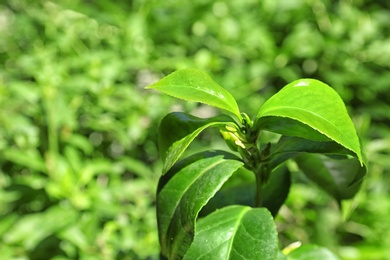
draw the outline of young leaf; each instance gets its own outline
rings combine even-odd
[[[278,241],[276,227],[272,217],[266,208],[252,208],[245,206],[234,205],[218,210],[204,218],[200,220],[196,226],[196,231],[195,238],[189,249],[183,259],[196,259],[200,260],[217,259],[275,259],[278,253]]]
[[[229,116],[221,114],[215,117],[204,119],[180,112],[173,112],[164,117],[161,122],[158,131],[159,152],[163,162],[163,169],[162,173],[165,174],[179,158],[200,132],[209,127],[214,126],[222,126],[228,124],[235,124],[234,120]]]
[[[174,72],[157,82],[147,87],[147,88],[159,90],[164,93],[180,99],[191,101],[199,102],[231,112],[235,115],[242,121],[242,118],[237,104],[233,96],[225,89],[212,80],[206,73],[196,69],[183,69]]]
[[[312,79],[300,79],[289,84],[264,103],[258,114],[256,123],[259,128],[276,132],[284,135],[297,136],[318,141],[327,141],[331,140],[336,142],[355,153],[362,166],[364,162],[358,137],[353,124],[349,116],[342,100],[335,90],[320,81]],[[277,117],[278,119],[272,118]]]
[[[365,167],[361,167],[357,159],[349,159],[335,160],[323,155],[309,154],[303,154],[294,158],[299,167],[308,178],[315,183],[322,189],[339,201],[345,199],[350,199],[356,194],[360,187],[366,171]]]
[[[157,196],[157,215],[159,236],[162,253],[170,259],[179,259],[184,255],[192,241],[194,235],[195,221],[200,210],[214,195],[220,189],[223,184],[243,163],[237,160],[227,159],[222,155],[215,152],[214,157],[204,158],[194,155],[195,161],[189,164],[183,163],[184,167],[173,167],[169,173],[162,177],[162,181],[165,185],[159,185],[160,189]],[[163,180],[168,177],[170,180]]]

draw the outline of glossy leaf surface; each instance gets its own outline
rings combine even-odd
[[[300,79],[287,85],[263,104],[257,116],[257,125],[262,129],[273,131],[284,135],[301,137],[317,141],[334,141],[355,153],[362,165],[363,163],[363,158],[358,137],[353,124],[348,114],[345,106],[342,100],[335,90],[320,81],[312,79]]]
[[[357,159],[347,159],[335,160],[323,155],[305,154],[294,158],[299,167],[308,178],[319,186],[319,187],[327,192],[337,200],[348,199],[352,198],[358,191],[366,171],[365,167],[361,167]]]
[[[240,112],[237,104],[233,96],[225,89],[219,85],[207,74],[197,69],[183,69],[174,72],[148,87],[149,88],[155,89],[172,96],[178,98],[190,101],[200,102],[212,106],[229,111],[235,115],[241,120]]]
[[[240,161],[224,158],[224,155],[219,155],[216,152],[214,157],[206,158],[200,158],[195,155],[196,160],[189,164],[179,168],[173,167],[167,175],[170,177],[168,181],[164,181],[165,185],[160,186],[161,189],[157,196],[157,214],[160,244],[162,248],[162,253],[170,259],[180,259],[184,254],[192,241],[194,233],[195,223],[198,213],[201,209],[220,188],[224,183],[237,169],[244,164]],[[170,172],[177,170],[177,172]]]
[[[196,117],[182,112],[173,112],[164,117],[161,122],[158,131],[159,135],[158,138],[160,155],[163,161],[163,174],[165,174],[179,158],[200,132],[209,127],[216,126],[220,126],[228,124],[234,124],[234,120],[230,117],[222,114],[215,117],[205,119]]]
[[[205,260],[212,259],[275,259],[278,253],[278,241],[276,227],[272,217],[266,208],[253,208],[245,206],[234,205],[218,210],[199,221],[196,227],[196,233],[194,241],[184,257],[184,259],[203,259]]]

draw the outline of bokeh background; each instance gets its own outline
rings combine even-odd
[[[362,140],[371,167],[361,191],[353,200],[344,202],[341,211],[331,198],[296,172],[289,198],[276,219],[282,248],[293,242],[315,243],[329,248],[343,259],[390,259],[390,55],[390,2],[385,0],[301,0],[179,1],[169,0],[97,1],[67,0],[58,1],[36,0],[1,0],[0,6],[0,259],[158,259],[159,250],[155,216],[155,191],[161,168],[156,141],[157,125],[165,113],[178,110],[205,116],[219,112],[197,104],[180,101],[143,88],[179,68],[195,67],[204,70],[237,98],[241,110],[253,117],[263,102],[286,84],[298,78],[309,77],[322,80],[337,90],[345,102]],[[220,145],[215,131],[201,135],[200,143]]]

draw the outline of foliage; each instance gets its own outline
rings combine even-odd
[[[157,126],[166,111],[178,110],[201,117],[216,116],[215,110],[189,102],[173,104],[172,99],[144,92],[143,87],[152,84],[166,74],[181,68],[195,67],[207,72],[236,98],[239,108],[254,116],[259,107],[282,86],[299,78],[316,78],[334,87],[344,100],[362,139],[369,163],[369,173],[357,198],[342,202],[343,218],[328,195],[307,184],[308,180],[294,164],[289,163],[294,184],[276,219],[282,248],[296,241],[326,246],[345,259],[386,259],[390,254],[389,189],[390,152],[388,71],[390,64],[388,11],[390,7],[388,1],[295,1],[275,0],[253,1],[192,1],[178,5],[176,1],[50,1],[0,0],[0,251],[3,258],[38,259],[54,257],[58,259],[84,257],[130,259],[157,258],[159,249],[155,213],[155,191],[161,167],[157,146]],[[192,154],[206,143],[216,149],[225,148],[212,130],[199,134],[198,140],[189,147]],[[251,176],[242,171],[239,181],[252,181]],[[230,179],[225,185],[233,190],[236,179]],[[250,190],[244,185],[238,188],[243,195]],[[261,139],[273,138],[265,132]],[[226,198],[225,193],[217,193],[218,197]]]
[[[0,39],[7,52],[1,52],[5,71],[1,74],[0,145],[1,184],[0,207],[0,250],[5,258],[27,257],[31,259],[47,259],[55,256],[73,259],[91,257],[109,259],[120,258],[135,259],[158,254],[156,228],[152,207],[157,181],[155,171],[150,165],[158,157],[155,143],[149,141],[156,133],[150,125],[153,118],[159,118],[159,111],[148,109],[152,105],[168,105],[164,100],[142,95],[135,78],[138,74],[138,81],[150,80],[154,75],[142,75],[142,71],[133,64],[140,55],[126,43],[128,37],[115,24],[82,14],[82,4],[78,11],[49,1],[33,2],[11,1],[1,9],[8,22],[2,33],[16,36]]]
[[[171,113],[165,117],[159,127],[160,153],[164,164],[157,195],[157,217],[162,254],[169,259],[208,259],[212,256],[219,259],[276,259],[278,252],[277,232],[272,218],[283,204],[292,183],[278,172],[273,170],[292,157],[304,173],[338,201],[351,198],[357,193],[366,171],[366,162],[364,162],[357,134],[341,99],[333,89],[319,81],[311,79],[296,80],[286,86],[262,105],[257,115],[252,121],[245,113],[241,113],[234,98],[207,75],[195,69],[184,69],[172,73],[156,83],[148,87],[182,99],[200,102],[226,110],[238,120],[226,115],[224,121],[217,117],[202,119],[182,113]],[[196,224],[198,214],[207,203],[222,187],[225,182],[243,165],[254,174],[256,190],[253,196],[256,208],[235,205],[241,198],[241,193],[230,193],[232,206],[221,207],[216,198],[214,212],[205,216]],[[240,159],[229,153],[213,152],[199,153],[176,163],[184,151],[201,131],[212,126],[219,126],[230,149],[239,153]],[[278,142],[262,144],[257,141],[264,130],[282,134]],[[314,250],[301,250],[298,260],[322,255]],[[270,208],[272,215],[263,204],[263,190],[267,183],[269,187],[267,205],[275,204]],[[308,153],[322,153],[332,158],[324,158]],[[268,184],[271,175],[276,181]],[[355,156],[350,159],[347,155]]]

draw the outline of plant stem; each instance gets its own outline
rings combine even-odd
[[[258,207],[262,207],[263,199],[263,187],[262,172],[262,168],[261,166],[259,171],[255,173],[256,179],[256,202],[255,206]]]

